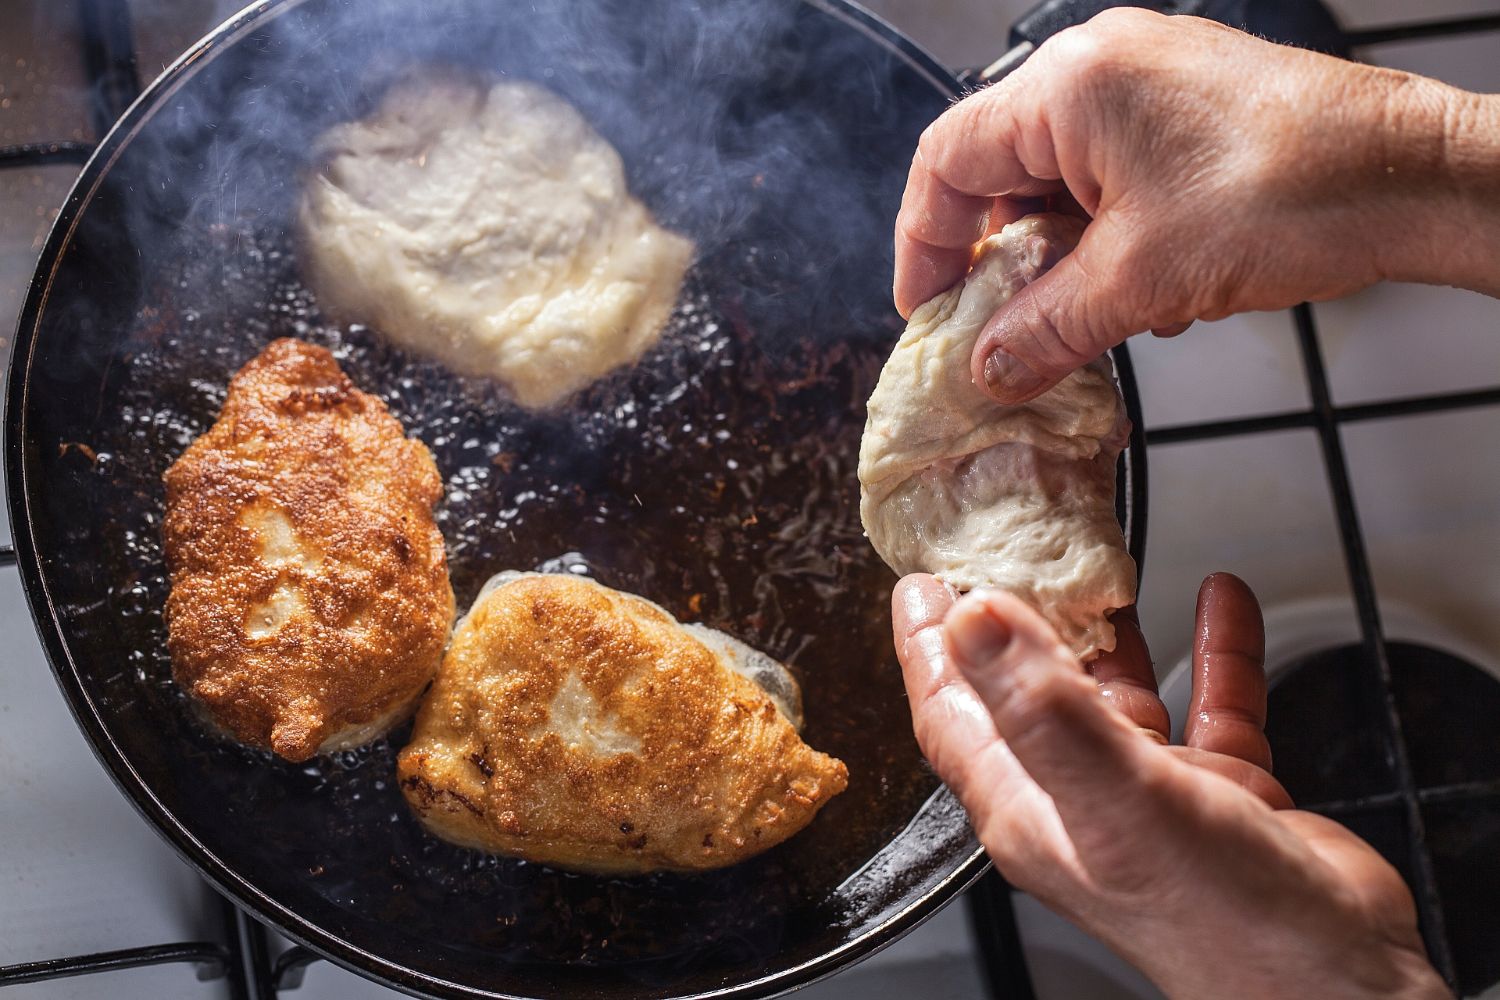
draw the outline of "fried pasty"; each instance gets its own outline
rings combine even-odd
[[[382,401],[357,389],[326,349],[284,338],[273,342],[234,376],[217,422],[166,471],[167,507],[163,533],[172,586],[165,610],[175,680],[203,706],[212,722],[245,744],[269,748],[291,762],[368,742],[408,715],[437,669],[455,612],[442,540],[431,513],[442,487],[432,456],[421,442],[408,438]]]
[[[797,713],[795,684],[776,661],[717,632],[682,624],[650,601],[571,575],[503,574],[492,581],[457,627],[435,684],[419,711],[412,741],[399,755],[399,781],[409,803],[430,830],[453,843],[573,870],[608,873],[714,869],[739,862],[794,835],[848,782],[844,764],[803,744],[790,716]],[[749,678],[763,675],[774,696]]]
[[[1136,574],[1115,513],[1116,462],[1131,430],[1107,355],[1080,368],[1043,395],[1018,406],[1000,405],[972,382],[969,362],[979,334],[997,309],[1076,245],[1083,224],[1070,216],[1030,215],[984,241],[966,281],[918,307],[884,368],[870,401],[859,461],[862,520],[873,546],[896,573],[929,572],[963,590],[992,586],[1015,593],[1039,609],[1081,659],[1114,647],[1114,629],[1105,614],[1134,602]]]
[[[316,146],[317,171],[306,183],[298,217],[309,280],[325,309],[370,325],[402,347],[438,359],[459,373],[496,378],[526,407],[551,407],[615,368],[636,361],[656,341],[676,300],[695,247],[690,240],[658,225],[648,208],[629,191],[620,155],[571,104],[537,84],[435,69],[396,81],[370,116],[329,129]]]

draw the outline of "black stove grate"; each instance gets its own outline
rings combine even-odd
[[[1340,435],[1341,425],[1362,420],[1385,419],[1500,404],[1500,388],[1399,398],[1348,406],[1333,404],[1311,308],[1305,303],[1292,310],[1312,404],[1309,409],[1243,418],[1146,429],[1147,444],[1157,446],[1301,428],[1318,434],[1361,630],[1363,683],[1378,694],[1382,745],[1396,776],[1396,791],[1315,805],[1314,810],[1351,822],[1378,809],[1399,808],[1406,824],[1396,849],[1405,853],[1400,865],[1415,895],[1431,960],[1451,987],[1460,981],[1422,806],[1438,803],[1486,807],[1500,816],[1500,781],[1484,780],[1420,786],[1414,775],[1402,717],[1393,693],[1390,657]],[[266,928],[204,884],[221,916],[222,940],[181,942],[43,960],[0,967],[0,987],[163,964],[195,965],[200,981],[226,979],[234,1000],[270,1000],[301,985],[306,968],[321,957],[297,945],[272,958]],[[82,53],[92,93],[91,117],[97,134],[103,136],[141,92],[127,5],[109,0],[79,0]],[[1033,996],[1005,883],[992,871],[969,896],[978,927],[992,931],[995,940],[981,944],[982,969],[992,994],[1016,1000]],[[1500,14],[1405,24],[1347,33],[1351,48],[1500,30]],[[84,164],[94,147],[86,142],[58,141],[0,147],[0,170],[58,164]],[[0,544],[0,565],[15,564],[14,547]]]

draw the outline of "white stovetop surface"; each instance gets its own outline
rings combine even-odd
[[[0,964],[217,935],[217,914],[195,876],[134,813],[97,764],[62,703],[33,632],[15,570],[0,568],[0,786],[8,791],[0,815]],[[1229,569],[1249,580],[1267,605],[1348,594],[1317,443],[1307,430],[1284,433],[1155,448],[1150,455],[1150,527],[1141,613],[1161,668],[1177,662],[1187,648],[1196,583],[1208,570]],[[1475,647],[1500,652],[1500,565],[1500,463],[1495,460],[1496,411],[1483,410],[1348,427],[1344,438],[1378,587]],[[1387,285],[1316,309],[1337,403],[1500,384],[1500,302],[1450,289]],[[1173,342],[1133,341],[1147,426],[1268,413],[1308,404],[1289,313],[1251,315],[1204,326]],[[71,5],[1,0],[0,145],[39,139],[93,139],[82,108]],[[963,908],[954,905],[877,957],[802,994],[810,998],[969,1000],[983,995]],[[1032,976],[1042,998],[1145,998],[1156,993],[1122,963],[1029,899],[1019,906]],[[984,65],[1004,49],[1008,25],[1032,4],[1015,0],[866,0],[869,5],[951,66]],[[52,212],[76,170],[54,167],[0,174],[0,350],[3,357],[26,278]],[[1402,44],[1366,54],[1375,60],[1488,92],[1500,90],[1496,36]],[[131,0],[142,72],[155,70],[237,5],[223,0]],[[223,984],[200,983],[183,967],[170,966],[16,988],[13,998],[220,997]],[[1359,26],[1495,11],[1495,0],[1335,0],[1343,23]],[[310,968],[302,996],[384,998],[394,995],[324,962]]]

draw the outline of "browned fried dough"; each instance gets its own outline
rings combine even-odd
[[[164,539],[172,586],[166,609],[174,676],[206,709],[216,723],[242,741],[295,761],[367,742],[407,715],[438,666],[455,611],[442,539],[431,514],[442,485],[429,450],[405,433],[380,400],[357,389],[327,350],[284,338],[272,343],[233,378],[218,421],[167,470]]]
[[[413,741],[399,756],[403,793],[426,825],[441,837],[460,844],[570,869],[608,873],[711,869],[735,863],[791,837],[848,784],[845,764],[808,747],[768,694],[738,670],[736,654],[720,643],[707,643],[660,608],[641,598],[566,575],[517,575],[483,595],[459,625],[437,680],[418,715]]]

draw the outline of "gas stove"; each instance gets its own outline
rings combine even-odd
[[[1170,343],[1141,337],[1131,344],[1148,433],[1151,505],[1141,613],[1169,702],[1185,703],[1184,672],[1197,582],[1208,570],[1231,570],[1248,580],[1266,604],[1274,668],[1271,733],[1286,782],[1300,801],[1350,824],[1393,861],[1415,890],[1433,960],[1464,995],[1500,1000],[1500,760],[1490,735],[1500,711],[1500,464],[1493,460],[1500,396],[1500,300],[1431,286],[1381,286],[1342,301],[1203,324]],[[95,762],[52,681],[14,570],[0,568],[0,775],[12,793],[0,817],[0,981],[19,997],[373,997],[393,994],[280,939],[221,898],[145,826]],[[79,0],[71,5],[8,0],[0,54],[0,360],[47,228],[87,153],[143,84],[236,7],[225,0]],[[1157,992],[1104,948],[991,874],[966,897],[873,959],[804,991],[811,998],[1152,998]],[[1476,91],[1500,91],[1500,17],[1493,0],[1433,0],[1414,25],[1402,0],[1339,0],[1331,5],[1357,57],[1439,78]],[[950,66],[985,66],[1007,50],[1027,0],[869,0],[866,4]]]

